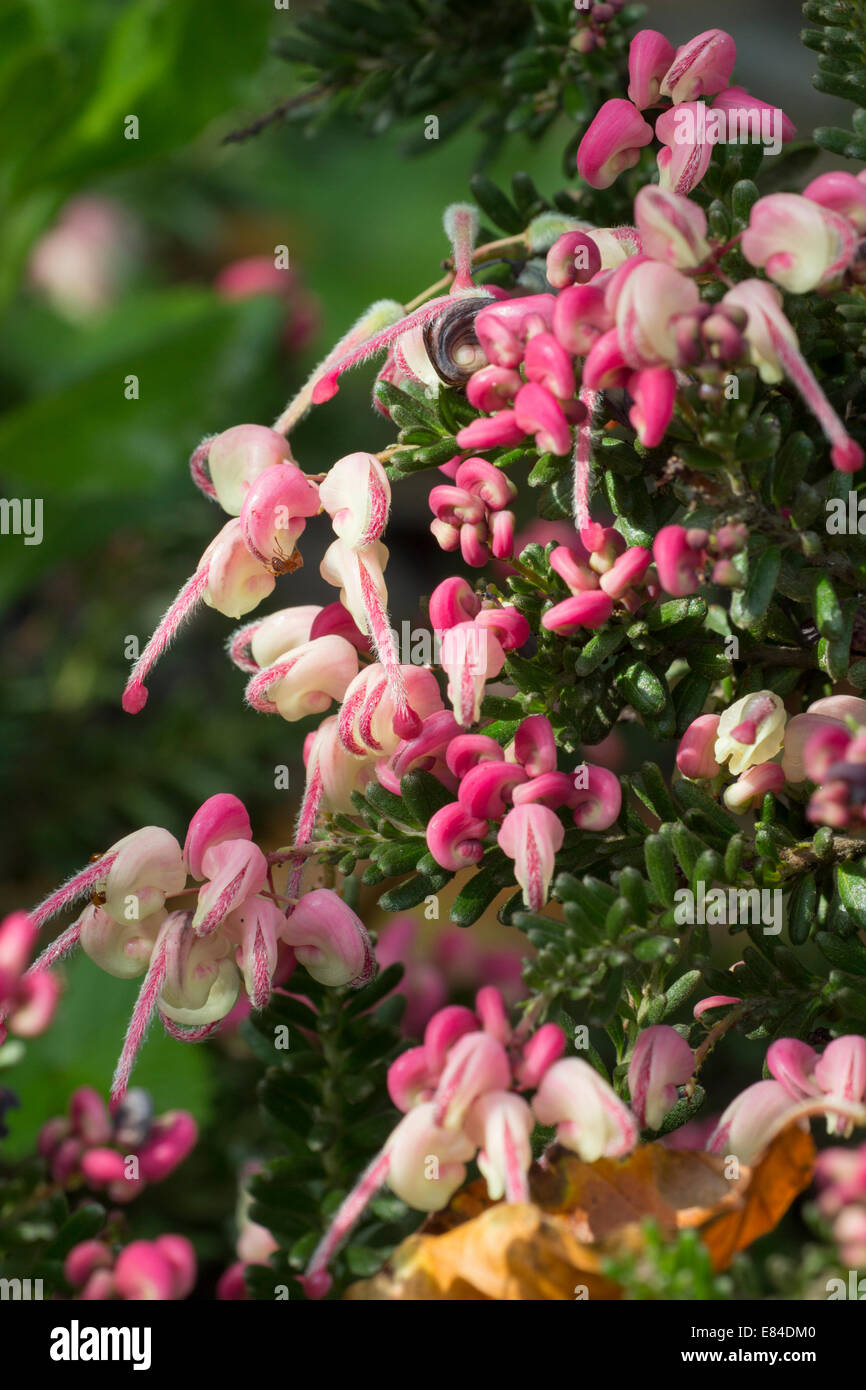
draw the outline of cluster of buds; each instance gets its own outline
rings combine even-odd
[[[52,1021],[60,995],[60,983],[53,977],[30,973],[28,964],[38,936],[38,928],[24,912],[9,914],[0,924],[0,1047],[10,1032],[21,1038],[35,1037],[45,1031]]]
[[[847,827],[861,828],[866,822],[866,701],[856,696],[836,695],[815,700],[804,713],[788,718],[780,696],[764,689],[743,697],[721,713],[704,713],[692,722],[680,740],[676,760],[680,773],[688,779],[713,781],[724,776],[725,768],[737,778],[725,787],[723,798],[729,809],[737,812],[749,810],[768,793],[779,793],[787,784],[816,783],[805,813],[812,822],[840,829]]]
[[[786,776],[782,763],[774,760],[781,751],[785,740],[787,715],[780,697],[771,691],[757,691],[735,702],[720,714],[703,714],[692,722],[680,740],[676,758],[677,768],[688,780],[712,780],[720,777],[725,768],[737,779],[726,786],[723,795],[724,803],[734,812],[745,812],[762,799],[765,794],[779,792],[785,786]]]
[[[64,1272],[68,1284],[76,1291],[76,1301],[173,1301],[185,1299],[194,1287],[197,1273],[196,1257],[191,1243],[184,1237],[166,1233],[152,1241],[136,1240],[117,1252],[105,1241],[95,1239],[83,1241],[72,1248],[66,1256]]]
[[[253,841],[248,812],[236,797],[221,792],[205,802],[191,819],[183,849],[167,829],[148,826],[125,837],[45,900],[30,916],[36,928],[61,910],[89,896],[91,900],[79,919],[49,946],[30,969],[38,976],[79,945],[99,967],[118,978],[144,977],[112,1085],[112,1102],[116,1106],[125,1094],[136,1055],[152,1016],[157,1012],[170,1036],[193,1042],[212,1033],[234,1008],[242,988],[256,1010],[266,1006],[276,974],[285,979],[299,960],[313,977],[327,985],[361,984],[370,977],[375,963],[363,924],[337,894],[325,888],[306,895],[300,903],[278,895],[273,888],[273,864],[288,855],[267,856]],[[170,900],[195,895],[192,907],[169,908]]]
[[[607,43],[605,32],[608,22],[625,6],[626,0],[594,0],[588,6],[582,3],[575,6],[577,24],[575,33],[570,42],[570,46],[583,55],[606,48]]]
[[[846,1035],[829,1042],[822,1055],[798,1039],[779,1039],[768,1048],[766,1064],[773,1079],[755,1083],[735,1098],[724,1112],[707,1144],[708,1152],[724,1155],[734,1154],[745,1163],[751,1163],[781,1130],[795,1123],[807,1123],[812,1116],[825,1115],[828,1134],[849,1137],[855,1126],[866,1126],[866,1039],[857,1035]]]
[[[555,1024],[545,1024],[529,1037],[525,1025],[513,1030],[499,991],[488,986],[478,993],[474,1011],[457,1005],[444,1008],[430,1019],[421,1045],[402,1054],[388,1070],[389,1095],[404,1116],[338,1210],[331,1227],[311,1259],[303,1281],[308,1297],[322,1297],[331,1285],[327,1266],[373,1196],[385,1184],[413,1209],[429,1212],[443,1209],[466,1178],[466,1164],[476,1158],[492,1200],[529,1201],[528,1171],[532,1161],[530,1138],[536,1123],[555,1128],[557,1141],[586,1162],[629,1154],[638,1142],[639,1121],[592,1065],[577,1057],[564,1057],[566,1038]],[[653,1104],[685,1069],[682,1055],[672,1062],[664,1047],[651,1041],[635,1070],[636,1089],[645,1107]]]
[[[858,833],[866,824],[866,701],[858,697],[839,695],[824,698],[812,703],[804,714],[792,718],[786,731],[785,752],[782,763],[788,781],[797,782],[807,779],[816,785],[807,807],[806,815],[813,823],[827,825],[835,829],[852,828]]]
[[[565,808],[572,813],[575,825],[587,831],[603,831],[613,824],[621,811],[622,793],[618,777],[606,768],[584,764],[571,774],[556,770],[556,745],[550,721],[543,715],[530,715],[518,727],[512,744],[505,751],[489,734],[459,734],[448,742],[444,762],[458,782],[457,800],[442,807],[431,817],[426,830],[427,845],[435,861],[454,872],[477,862],[484,853],[492,821],[498,825],[497,844],[513,862],[526,907],[537,912],[547,900],[556,854],[563,844],[565,826],[558,813]]]
[[[776,110],[738,87],[729,85],[736,58],[734,38],[719,28],[705,31],[677,49],[658,31],[647,29],[636,34],[630,44],[628,99],[617,97],[606,101],[593,119],[576,153],[579,176],[596,189],[608,188],[622,172],[637,165],[643,149],[656,138],[662,147],[657,154],[660,187],[687,194],[703,179],[710,162],[713,145],[727,138],[729,113],[736,112],[739,126],[761,131],[762,113]],[[793,138],[796,129],[781,112],[780,144]],[[641,113],[651,108],[664,108],[652,126]],[[701,98],[716,98],[708,107]]]
[[[435,518],[430,528],[441,549],[450,553],[459,547],[465,562],[474,567],[482,567],[491,558],[508,559],[513,553],[515,517],[508,507],[517,494],[517,488],[502,470],[480,458],[469,458],[458,464],[452,485],[442,484],[431,489],[429,504]]]
[[[866,1144],[854,1149],[831,1147],[818,1154],[815,1164],[815,1175],[819,1190],[817,1205],[820,1212],[831,1223],[832,1235],[837,1245],[841,1262],[854,1270],[866,1267]]]
[[[45,1123],[38,1138],[38,1150],[47,1162],[53,1181],[66,1189],[86,1184],[90,1189],[105,1190],[113,1203],[127,1203],[140,1194],[147,1184],[164,1180],[189,1154],[197,1141],[198,1129],[192,1114],[178,1110],[155,1118],[149,1093],[140,1089],[130,1090],[112,1115],[102,1099],[92,1088],[80,1087],[72,1094],[67,1116],[59,1116]]]
[[[633,613],[658,591],[650,568],[652,557],[648,549],[641,546],[628,546],[618,531],[592,523],[583,528],[572,544],[555,546],[550,555],[550,566],[569,589],[571,597],[555,604],[544,612],[541,622],[544,629],[567,636],[582,628],[599,628],[613,615],[615,601],[620,603],[626,612]]]

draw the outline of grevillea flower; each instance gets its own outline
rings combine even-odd
[[[644,29],[635,34],[629,46],[628,67],[629,75],[628,98],[640,111],[658,103],[661,84],[676,56],[676,50],[663,34],[651,29]]]
[[[782,311],[779,291],[764,282],[751,279],[742,282],[726,293],[721,302],[722,307],[732,306],[744,309],[748,317],[744,332],[753,364],[758,368],[762,380],[769,384],[776,384],[787,375],[815,416],[831,446],[831,457],[835,467],[844,472],[855,472],[863,465],[863,449],[850,436],[830,404],[800,351],[796,334]]]
[[[533,1113],[541,1124],[555,1126],[557,1141],[578,1155],[584,1162],[591,1163],[602,1157],[619,1157],[631,1152],[638,1142],[638,1128],[634,1117],[609,1085],[590,1064],[578,1058],[566,1058],[554,1063],[545,1074],[532,1102]]]
[[[752,207],[748,226],[741,237],[742,252],[751,265],[764,269],[769,277],[787,291],[800,294],[822,286],[838,278],[855,257],[858,239],[853,226],[842,216],[821,206],[809,198],[789,193],[778,193],[759,199]]]
[[[712,714],[698,716],[688,727],[680,740],[676,757],[676,766],[683,776],[691,780],[714,778],[721,769],[713,754],[718,733],[720,716]]]
[[[486,682],[498,676],[505,662],[505,651],[495,632],[476,620],[459,623],[447,629],[442,638],[440,662],[448,677],[447,694],[458,722],[466,728],[478,721]]]
[[[497,838],[499,846],[514,862],[517,880],[521,887],[525,906],[531,911],[538,911],[546,903],[555,865],[555,855],[562,845],[564,837],[564,827],[554,811],[539,802],[513,806],[504,817]]]
[[[148,1183],[162,1181],[187,1157],[196,1143],[198,1131],[194,1117],[185,1111],[173,1111],[155,1119],[150,1097],[146,1091],[130,1089],[122,1105],[111,1116],[102,1098],[90,1087],[77,1088],[70,1100],[68,1115],[49,1120],[41,1129],[37,1148],[48,1164],[54,1181],[64,1187],[77,1185],[82,1179],[94,1190],[105,1189],[110,1201],[125,1204],[141,1193]]]
[[[650,184],[641,189],[636,196],[634,206],[635,220],[645,253],[655,260],[669,264],[679,270],[693,269],[702,264],[710,254],[710,247],[706,238],[707,224],[705,213],[697,203],[669,189]]]
[[[740,813],[752,807],[762,800],[767,793],[777,794],[783,789],[786,781],[784,772],[779,764],[771,762],[765,762],[750,768],[724,790],[723,801],[730,810]]]
[[[327,710],[333,701],[342,701],[347,689],[358,672],[358,656],[356,648],[342,636],[334,634],[316,638],[300,645],[254,675],[247,685],[246,700],[258,712],[279,713],[285,720],[294,721]]]
[[[724,1156],[734,1155],[747,1164],[751,1164],[765,1148],[781,1123],[790,1115],[792,1122],[797,1105],[783,1085],[774,1080],[759,1081],[748,1087],[734,1099],[724,1112],[707,1144],[708,1152]]]
[[[59,999],[60,989],[58,981],[48,975],[27,973],[28,962],[38,935],[38,927],[29,916],[21,911],[7,916],[0,924],[0,1047],[10,1031],[18,1036],[26,1038],[34,1037],[44,1032],[51,1022]]]
[[[423,1044],[402,1054],[389,1069],[388,1088],[395,1105],[405,1113],[382,1149],[362,1173],[353,1191],[345,1198],[308,1265],[303,1282],[308,1298],[322,1298],[331,1284],[326,1268],[376,1192],[385,1184],[415,1210],[431,1212],[443,1209],[466,1178],[466,1164],[476,1155],[491,1199],[518,1203],[529,1199],[527,1174],[532,1158],[529,1139],[537,1113],[517,1091],[538,1087],[540,1095],[566,1043],[556,1025],[546,1025],[528,1039],[525,1030],[512,1031],[502,997],[496,989],[487,986],[478,993],[474,1012],[461,1006],[449,1006],[437,1012],[426,1026]],[[565,1085],[557,1088],[548,1108],[561,1109],[570,1096],[573,1105],[583,1100]]]
[[[631,375],[628,380],[628,391],[634,401],[628,413],[630,422],[637,432],[640,441],[646,448],[653,448],[661,443],[672,417],[676,394],[676,377],[671,369],[660,367],[643,369]]]
[[[675,105],[702,96],[715,94],[727,86],[736,60],[736,46],[732,36],[717,28],[703,32],[677,49],[673,62],[661,81],[659,91],[662,96],[669,96]]]
[[[321,504],[330,516],[335,534],[352,550],[362,550],[380,539],[387,522],[391,498],[390,485],[384,469],[375,455],[360,452],[346,456],[333,465],[318,489]]]
[[[556,604],[545,612],[542,617],[542,627],[561,635],[570,635],[584,627],[589,628],[601,627],[611,616],[613,609],[613,600],[601,590],[585,592]]]
[[[731,772],[737,775],[756,765],[769,761],[780,751],[783,742],[786,719],[785,708],[779,696],[770,691],[760,691],[742,698],[726,709],[720,717],[714,750],[715,759],[720,764],[728,763]]]
[[[288,441],[275,431],[258,425],[246,424],[232,427],[219,435],[205,440],[194,453],[191,460],[193,479],[206,494],[214,498],[230,516],[239,517],[250,485],[265,471],[275,466],[294,463]]]
[[[581,141],[577,154],[578,176],[595,189],[608,188],[621,173],[637,164],[642,147],[650,143],[653,137],[653,130],[632,102],[621,98],[613,98],[606,101],[596,114]]]
[[[697,307],[700,297],[696,284],[674,268],[645,258],[633,258],[611,277],[606,292],[606,304],[615,317],[618,341],[625,362],[634,369],[677,364],[679,355],[675,325],[677,317],[688,313]]]
[[[859,234],[866,233],[866,184],[860,177],[841,171],[832,171],[820,175],[809,183],[803,191],[803,196],[825,208],[846,218]]]
[[[77,1292],[77,1299],[87,1301],[118,1299],[129,1301],[171,1301],[185,1299],[194,1287],[197,1270],[195,1254],[191,1244],[185,1237],[166,1233],[152,1241],[136,1240],[115,1254],[103,1240],[87,1240],[73,1247],[66,1256],[64,1272],[67,1281]]]
[[[706,173],[712,158],[712,144],[702,126],[706,109],[702,103],[695,101],[676,106],[660,115],[656,121],[655,134],[663,147],[657,154],[660,187],[680,195],[687,195],[700,183]]]
[[[846,1035],[831,1041],[821,1055],[797,1039],[778,1039],[767,1051],[767,1066],[771,1073],[795,1101],[814,1097],[843,1102],[848,1106],[861,1106],[866,1098],[866,1038],[856,1035]],[[827,1132],[849,1138],[856,1122],[851,1114],[829,1108],[827,1112]]]
[[[400,718],[384,667],[378,663],[372,663],[361,670],[347,687],[339,715],[339,736],[347,751],[359,757],[372,753],[385,757],[390,756],[404,737],[415,737],[420,731],[425,717],[443,708],[438,684],[432,672],[422,667],[407,665],[399,667],[402,683],[416,719],[409,721]]]
[[[708,536],[705,531],[688,530],[678,525],[671,525],[663,528],[658,532],[653,543],[653,556],[661,589],[677,598],[694,593],[700,585],[700,575],[706,562]]]
[[[658,1130],[678,1097],[677,1087],[689,1081],[695,1069],[694,1053],[677,1029],[665,1025],[656,1025],[643,1030],[637,1039],[629,1067],[628,1082],[632,1108],[641,1127]]]

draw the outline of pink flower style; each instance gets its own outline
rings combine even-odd
[[[315,979],[328,985],[359,984],[370,978],[375,964],[367,934],[359,919],[337,894],[325,888],[306,895],[300,902],[278,897],[272,886],[273,865],[288,855],[266,856],[254,842],[248,814],[237,797],[223,793],[206,800],[191,820],[183,850],[168,830],[147,826],[118,842],[33,910],[28,919],[37,930],[55,914],[90,897],[80,917],[43,951],[24,978],[39,978],[79,945],[95,964],[117,978],[144,977],[111,1087],[112,1110],[123,1101],[138,1050],[155,1013],[171,1036],[183,1041],[198,1041],[216,1031],[243,991],[257,1010],[267,1004],[277,969],[284,979],[299,961]],[[192,906],[169,908],[169,901],[193,893]]]

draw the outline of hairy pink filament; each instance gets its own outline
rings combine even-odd
[[[193,1043],[201,1041],[209,1037],[220,1028],[224,1020],[220,1020],[195,1027],[184,1027],[160,1012],[160,1020],[167,1034],[174,1040]]]
[[[29,975],[49,969],[76,949],[80,942],[81,928],[80,920],[67,928],[47,947],[43,951],[31,965],[26,973]]]
[[[834,446],[847,444],[850,438],[840,418],[829,402],[803,356],[777,329],[768,318],[768,324],[772,344],[786,373],[813,413],[829,442]]]
[[[189,461],[190,472],[193,481],[200,491],[213,500],[217,500],[217,494],[206,465],[210,447],[216,436],[207,436],[194,450]]]
[[[601,399],[601,392],[581,387],[578,400],[586,407],[586,415],[577,427],[574,456],[573,511],[575,529],[579,532],[590,524],[589,501],[590,469],[592,453],[592,432],[595,414]]]
[[[355,740],[353,729],[355,718],[366,697],[366,692],[362,685],[354,690],[349,698],[344,700],[340,710],[338,728],[339,738],[346,750],[356,756],[364,756],[368,750]]]
[[[472,273],[472,256],[474,245],[474,219],[470,210],[461,208],[454,213],[452,246],[455,275],[450,292],[465,290],[474,288]]]
[[[307,780],[295,831],[294,843],[298,846],[305,845],[310,841],[320,808],[323,792],[323,779],[317,762],[316,765],[308,768]],[[297,855],[291,859],[287,888],[287,897],[296,900],[300,899],[300,893],[305,856]],[[291,916],[291,903],[285,915]]]
[[[254,1009],[262,1009],[267,1005],[271,992],[271,974],[263,932],[259,926],[256,931],[253,953],[254,960],[253,979],[253,993],[251,1002]]]
[[[383,1150],[371,1162],[362,1174],[354,1188],[342,1202],[335,1215],[328,1230],[313,1253],[301,1282],[308,1297],[315,1299],[323,1297],[328,1291],[332,1281],[327,1272],[327,1267],[340,1245],[356,1223],[370,1201],[387,1179],[390,1164],[390,1160],[387,1150]]]
[[[209,567],[205,565],[195,572],[185,583],[161,620],[134,667],[122,698],[122,706],[127,713],[136,714],[142,710],[149,696],[144,681],[156,662],[166,649],[185,620],[189,617],[200,600],[207,586]]]
[[[37,927],[41,927],[46,921],[72,903],[89,894],[94,885],[105,877],[117,857],[115,853],[103,856],[77,873],[35,908],[29,915]]]
[[[284,678],[292,669],[298,659],[296,655],[267,667],[257,671],[246,687],[245,696],[248,704],[259,712],[266,713],[277,713],[277,705],[267,697],[269,689]]]
[[[367,530],[358,543],[358,548],[363,549],[377,541],[384,530],[388,515],[389,501],[387,492],[381,481],[372,470],[370,470],[369,481],[371,511]]]
[[[370,336],[366,329],[366,312],[339,341],[317,366],[301,389],[290,401],[283,412],[275,421],[272,428],[278,433],[289,435],[295,426],[307,412],[312,404],[313,389],[321,377],[328,374],[333,366],[360,344],[364,343]]]
[[[394,710],[393,723],[394,731],[403,739],[414,737],[420,732],[421,723],[411,706],[389,621],[377,589],[359,553],[358,559],[361,587],[365,610],[378,660],[383,666]]]
[[[251,654],[250,644],[256,630],[261,625],[258,620],[242,627],[232,634],[227,645],[227,651],[230,659],[240,670],[254,674],[261,669],[259,665],[253,658]]]
[[[153,1017],[166,977],[167,941],[163,938],[157,942],[129,1023],[123,1046],[112,1081],[110,1096],[110,1109],[114,1113],[125,1096],[135,1060]]]
[[[428,302],[396,323],[385,328],[332,362],[327,361],[312,387],[310,400],[315,404],[322,403],[336,394],[338,379],[344,372],[362,363],[389,346],[398,339],[415,328],[422,327],[437,316],[445,305],[451,302],[449,296],[441,296]],[[282,417],[274,428],[281,429]]]

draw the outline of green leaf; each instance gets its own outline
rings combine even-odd
[[[836,875],[837,888],[843,905],[861,928],[866,926],[866,870],[862,865],[839,865]]]

